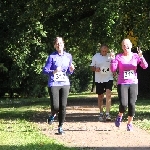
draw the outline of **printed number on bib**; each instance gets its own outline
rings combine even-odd
[[[124,71],[124,79],[133,79],[134,75],[134,70],[130,70],[128,71]]]
[[[101,74],[107,74],[109,72],[109,68],[107,67],[101,67]]]
[[[57,81],[66,81],[67,79],[66,73],[64,72],[58,72],[54,74],[54,80]]]

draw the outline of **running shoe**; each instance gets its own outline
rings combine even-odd
[[[103,121],[104,119],[104,118],[103,114],[100,114],[99,119],[99,121]]]
[[[60,135],[64,133],[64,132],[61,126],[59,127],[58,128],[58,134],[60,134]]]
[[[52,115],[47,119],[47,123],[51,125],[54,121],[55,116],[52,116]]]
[[[127,131],[132,131],[133,130],[132,125],[133,124],[127,124]]]
[[[108,113],[106,116],[106,121],[111,121],[111,117]]]
[[[115,121],[115,126],[118,127],[120,126],[122,119],[122,117],[118,116],[117,117]]]

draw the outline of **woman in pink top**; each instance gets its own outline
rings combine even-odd
[[[132,123],[133,117],[135,114],[135,103],[137,99],[138,91],[138,86],[137,71],[137,67],[138,63],[143,69],[146,69],[148,66],[148,64],[144,58],[142,54],[142,51],[138,50],[138,54],[136,53],[131,52],[132,44],[130,40],[129,39],[125,39],[122,41],[122,45],[123,53],[121,53],[115,56],[114,53],[111,53],[111,59],[112,57],[110,68],[112,72],[115,72],[117,69],[119,73],[118,76],[117,87],[118,95],[120,103],[119,108],[119,113],[115,121],[116,128],[117,127],[119,127],[121,123],[123,114],[126,110],[128,106],[128,116],[127,131],[131,131],[132,129]]]

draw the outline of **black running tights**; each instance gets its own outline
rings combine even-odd
[[[64,122],[66,116],[66,112],[67,100],[69,93],[70,85],[67,85],[63,86],[53,86],[48,88],[49,93],[50,97],[51,105],[51,112],[53,115],[57,113],[58,113],[59,126],[62,126]]]
[[[119,111],[120,113],[124,113],[126,110],[128,106],[128,116],[129,116],[133,117],[135,114],[135,103],[137,99],[138,91],[138,84],[119,84],[117,87],[118,95],[120,104],[119,107]]]

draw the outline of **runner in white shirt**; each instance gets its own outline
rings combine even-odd
[[[92,58],[91,69],[93,71],[95,71],[95,78],[96,90],[96,94],[98,94],[98,106],[100,110],[100,114],[99,119],[101,121],[103,121],[104,117],[103,110],[103,104],[104,94],[106,91],[106,117],[105,115],[106,121],[110,121],[111,119],[109,112],[110,112],[111,102],[111,94],[113,83],[113,74],[110,69],[110,60],[111,62],[110,54],[108,52],[108,46],[106,45],[101,45],[100,49],[100,53],[96,53]]]

